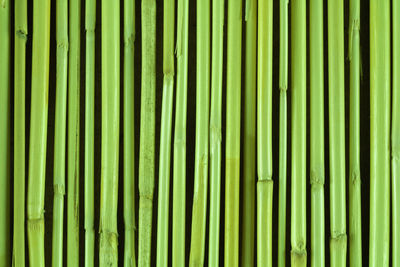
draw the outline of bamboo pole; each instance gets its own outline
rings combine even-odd
[[[225,253],[224,258],[225,266],[236,267],[239,263],[239,208],[240,164],[240,141],[241,87],[241,57],[242,43],[241,45],[242,35],[242,0],[228,0],[227,31],[227,76],[226,109],[226,176],[225,209]]]
[[[206,226],[207,204],[208,173],[209,133],[209,105],[210,83],[210,0],[196,1],[197,22],[196,27],[196,121],[195,165],[195,173],[192,215],[191,242],[189,261],[189,266],[204,266],[205,242]]]
[[[11,38],[10,19],[10,1],[3,0],[0,4],[0,88],[0,106],[2,111],[0,113],[0,127],[1,131],[0,136],[0,219],[0,265],[5,266],[10,265],[10,255],[11,247],[9,230],[10,232],[10,212],[11,206],[10,199],[10,42]],[[19,159],[20,161],[24,161],[24,159]]]
[[[52,265],[60,267],[63,265],[63,247],[64,225],[64,206],[65,184],[65,171],[66,127],[67,91],[68,67],[68,1],[56,0],[56,36],[57,46],[56,85],[56,98],[54,150],[54,195],[53,218],[53,232],[52,255]]]
[[[360,0],[351,0],[350,3],[349,50],[350,72],[350,106],[349,123],[350,127],[349,150],[349,191],[349,250],[350,266],[358,267],[362,267],[362,243],[361,220],[361,191],[360,168],[360,50]]]
[[[145,267],[150,266],[151,254],[152,214],[154,185],[155,153],[155,70],[156,12],[156,0],[142,0],[142,82],[141,105],[140,137],[139,168],[139,240],[138,244],[139,248],[139,256],[138,265]]]
[[[174,68],[174,56],[175,42],[174,38],[175,30],[175,0],[164,0],[164,16],[163,55],[163,96],[161,125],[160,142],[159,171],[158,203],[157,230],[157,245],[156,264],[160,267],[168,265],[168,246],[169,216],[169,202],[170,180],[170,163],[171,145],[172,123],[173,102],[174,84],[174,76],[175,72]]]
[[[44,261],[44,207],[45,185],[46,155],[47,133],[48,105],[49,67],[50,33],[50,0],[33,0],[33,41],[32,54],[31,107],[29,155],[28,184],[27,211],[27,224],[29,251],[29,260],[30,266],[40,267],[45,266]]]
[[[15,29],[14,38],[15,42],[14,61],[14,148],[14,214],[13,251],[12,262],[14,267],[25,266],[25,179],[25,94],[26,52],[27,30],[27,0],[17,0],[15,3]]]
[[[292,85],[292,127],[292,136],[291,183],[291,266],[307,266],[306,235],[306,124],[306,107],[307,103],[306,98],[306,0],[296,0],[291,2],[291,39],[292,67],[291,75]]]
[[[369,264],[372,267],[382,267],[389,266],[390,224],[390,154],[389,150],[390,146],[390,76],[390,0],[370,0],[370,75],[370,103],[371,107],[370,142],[370,207]]]
[[[310,3],[310,61],[310,141],[310,173],[311,195],[311,266],[325,266],[325,216],[324,185],[325,181],[324,132],[324,72],[323,25],[323,1],[319,0],[311,0]]]
[[[99,247],[100,266],[118,266],[118,236],[117,229],[118,183],[119,149],[120,115],[120,11],[120,1],[113,1],[101,0],[101,15],[102,21],[101,34],[102,60],[101,58],[102,70],[102,125],[101,184],[100,207],[100,249]]]
[[[258,33],[257,54],[258,58],[257,73],[257,161],[257,172],[258,176],[257,189],[257,266],[272,266],[272,201],[273,197],[272,162],[272,71],[273,23],[273,4],[272,0],[258,1]]]
[[[188,62],[188,18],[189,0],[178,0],[177,19],[177,37],[176,48],[177,70],[176,102],[175,117],[174,155],[173,162],[173,206],[172,239],[172,266],[185,266],[185,241],[186,183],[186,129],[187,107],[187,84]]]
[[[123,18],[124,20],[124,59],[123,102],[124,115],[123,120],[123,203],[124,225],[125,229],[124,248],[124,267],[136,267],[136,255],[135,234],[136,230],[135,201],[136,192],[135,179],[135,149],[134,140],[135,136],[134,121],[134,53],[136,31],[135,30],[135,1],[124,0]]]
[[[241,263],[242,266],[254,266],[254,260],[255,216],[255,206],[256,164],[256,92],[257,44],[257,10],[258,0],[246,0],[245,11],[245,25],[246,29],[245,34],[245,78],[244,105],[244,133],[243,148],[244,152],[243,165],[243,225],[241,232],[242,245],[241,248],[242,252]],[[217,262],[213,265],[216,266]],[[223,24],[223,15],[222,22]]]

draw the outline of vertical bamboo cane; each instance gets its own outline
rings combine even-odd
[[[15,36],[14,67],[14,84],[15,88],[14,95],[14,214],[13,251],[13,266],[25,266],[25,174],[25,89],[26,57],[27,25],[27,0],[17,0],[15,3]]]
[[[118,176],[119,154],[120,114],[120,9],[120,1],[115,1],[101,0],[101,11],[102,25],[101,29],[102,65],[102,139],[101,170],[102,168],[101,181],[100,210],[100,260],[99,262],[101,267],[112,267],[118,266],[118,241],[117,224]]]
[[[291,266],[307,266],[306,235],[306,124],[306,55],[306,0],[295,0],[291,2],[291,35],[292,71],[292,128],[292,160],[291,176],[292,178],[291,187]]]
[[[361,192],[360,169],[360,50],[360,0],[351,0],[350,3],[349,51],[350,71],[350,120],[349,118],[350,130],[349,149],[350,153],[349,160],[350,163],[349,176],[349,246],[350,266],[358,267],[362,267],[362,258],[361,205]]]
[[[44,207],[45,185],[46,154],[47,134],[48,104],[49,68],[50,28],[50,0],[33,0],[33,36],[32,59],[32,80],[31,84],[32,88],[30,130],[29,166],[28,175],[27,220],[29,252],[29,260],[30,266],[41,267],[45,266],[44,259]]]
[[[239,263],[239,208],[240,164],[240,133],[241,93],[241,57],[242,43],[241,45],[242,35],[242,0],[229,0],[228,4],[227,49],[227,86],[226,101],[227,105],[226,110],[226,169],[225,218],[225,253],[224,258],[225,266],[236,267]]]
[[[370,0],[370,87],[371,122],[370,127],[371,136],[370,143],[371,148],[370,169],[370,222],[369,263],[371,267],[384,267],[389,266],[390,222],[390,150],[390,85],[390,0]]]

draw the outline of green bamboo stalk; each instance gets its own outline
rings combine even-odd
[[[62,0],[56,0],[56,36],[57,46],[56,85],[56,103],[55,126],[54,149],[54,195],[53,218],[53,232],[52,255],[52,266],[62,267],[63,263],[63,246],[64,224],[64,206],[65,184],[65,174],[66,124],[67,90],[68,68],[68,1]]]
[[[350,72],[350,106],[349,123],[350,127],[349,150],[349,197],[349,250],[350,266],[358,267],[362,267],[362,243],[361,220],[361,191],[360,168],[360,50],[360,0],[350,0],[349,37],[349,50]]]
[[[225,253],[224,258],[225,266],[236,267],[239,263],[239,208],[240,164],[240,138],[241,90],[241,57],[242,43],[241,45],[242,35],[242,0],[232,0],[228,2],[227,33],[227,82],[226,105],[226,169],[225,218]]]
[[[272,74],[273,21],[273,4],[272,0],[258,1],[258,32],[257,55],[258,59],[257,74],[257,161],[257,172],[258,176],[257,189],[257,266],[272,266],[272,205],[273,185],[272,174],[273,170],[272,163]]]
[[[325,231],[324,186],[325,181],[324,148],[324,83],[323,30],[323,1],[319,0],[311,0],[310,3],[310,61],[310,141],[310,173],[311,195],[311,266],[325,266]]]
[[[197,22],[196,27],[196,96],[196,133],[195,156],[195,173],[192,216],[191,241],[189,262],[189,266],[204,266],[205,241],[207,205],[208,171],[209,135],[209,104],[210,82],[210,4],[210,0],[196,1]]]
[[[84,177],[85,181],[84,186],[84,205],[85,215],[84,219],[85,237],[85,257],[84,261],[86,267],[90,267],[94,266],[94,245],[95,241],[94,222],[94,124],[95,80],[95,38],[96,16],[96,0],[87,0],[85,3],[85,19],[86,41],[85,90],[85,159]]]
[[[178,0],[177,21],[177,37],[176,48],[177,70],[177,75],[175,119],[174,153],[173,164],[173,206],[172,239],[172,266],[185,266],[185,228],[186,190],[186,129],[187,107],[187,84],[188,62],[188,18],[189,0]]]
[[[390,154],[389,150],[390,146],[390,76],[390,10],[390,0],[370,0],[370,87],[371,122],[370,127],[370,146],[371,150],[370,155],[370,219],[369,264],[372,267],[382,267],[389,266],[390,224]]]
[[[328,53],[329,75],[329,154],[330,176],[330,251],[331,255],[330,258],[331,266],[346,266],[347,237],[346,232],[346,192],[345,137],[344,83],[344,51],[343,0],[328,0]]]
[[[26,56],[27,27],[27,0],[15,0],[15,29],[14,74],[14,84],[15,88],[14,93],[14,220],[13,224],[14,228],[13,237],[13,255],[12,260],[13,266],[19,267],[25,266],[25,174],[25,88]]]
[[[291,42],[292,64],[291,78],[292,82],[292,127],[291,125],[292,132],[291,181],[291,254],[291,266],[307,266],[306,233],[306,124],[306,107],[307,103],[306,98],[306,0],[296,0],[291,2]]]
[[[124,267],[136,267],[135,237],[136,227],[135,204],[136,189],[135,184],[135,160],[134,139],[135,135],[134,124],[134,55],[135,29],[135,1],[128,0],[124,0],[124,63],[123,106],[124,110],[123,125],[123,142],[124,146],[123,151],[124,155],[123,156],[123,180],[123,201],[125,234],[124,245]]]
[[[10,232],[10,211],[11,207],[10,198],[10,42],[11,38],[10,19],[10,1],[4,0],[0,2],[0,87],[0,104],[2,111],[0,117],[0,129],[2,129],[0,135],[0,217],[0,266],[9,266],[10,262],[10,255],[11,247],[9,230]],[[24,161],[24,159],[19,159],[20,161]]]
[[[141,105],[140,137],[139,168],[139,192],[140,196],[139,201],[139,256],[138,265],[145,267],[150,266],[151,254],[152,218],[153,196],[154,189],[155,149],[155,62],[156,20],[156,0],[142,0],[142,82]]]
[[[172,125],[173,99],[174,85],[174,57],[175,39],[174,41],[175,27],[175,0],[164,0],[164,16],[163,55],[163,73],[164,77],[163,84],[163,96],[161,125],[160,142],[159,175],[158,201],[157,234],[157,249],[156,260],[157,266],[168,266],[168,258],[169,204],[170,178],[170,160]]]
[[[45,185],[46,155],[47,133],[48,105],[49,63],[50,37],[50,0],[33,0],[33,40],[32,55],[31,106],[29,159],[28,180],[27,219],[27,224],[29,251],[29,260],[30,266],[41,267],[45,266],[44,259],[44,207]]]
[[[394,0],[392,3],[392,31],[393,35],[392,38],[393,42],[392,46],[393,52],[393,75],[393,83],[392,96],[393,100],[392,105],[392,134],[391,138],[392,160],[392,218],[392,262],[393,266],[400,266],[400,242],[399,244],[400,236],[400,197],[400,145],[400,0]]]
[[[102,38],[101,42],[102,52],[102,139],[101,169],[102,171],[101,178],[100,213],[100,247],[99,252],[100,262],[100,266],[118,266],[118,240],[117,225],[118,187],[119,143],[120,121],[120,1],[115,1],[101,0],[101,13],[102,23],[101,32]]]
[[[243,207],[242,214],[243,224],[241,232],[242,247],[241,266],[254,266],[254,245],[255,231],[254,227],[255,223],[255,201],[256,167],[256,140],[256,76],[257,60],[256,56],[257,50],[257,0],[246,0],[245,21],[246,33],[245,42],[245,78],[244,105],[244,133],[243,148],[244,152],[243,165]],[[214,267],[218,265],[218,261],[215,261]],[[222,15],[222,24],[223,22],[223,13]],[[222,56],[222,52],[218,51]],[[222,25],[221,30],[224,30]],[[223,6],[223,1],[221,1]],[[214,52],[214,47],[212,51]]]
[[[69,39],[70,43],[69,48],[68,94],[68,146],[67,155],[68,159],[67,184],[68,191],[67,192],[67,266],[79,266],[79,177],[79,156],[80,114],[80,40],[81,0],[69,0],[69,13],[70,17],[69,24]]]
[[[279,87],[280,95],[279,118],[279,184],[278,225],[278,267],[284,267],[286,259],[286,213],[287,191],[287,99],[288,77],[288,4],[289,0],[280,0],[280,31],[279,41],[280,45],[279,54]]]

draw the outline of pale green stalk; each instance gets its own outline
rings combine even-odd
[[[358,267],[362,267],[362,243],[361,220],[361,192],[360,169],[360,0],[350,0],[349,37],[349,50],[350,72],[350,106],[349,123],[350,127],[349,138],[349,218],[349,250],[350,266]]]
[[[390,0],[370,0],[370,7],[370,113],[370,195],[369,263],[370,267],[385,267],[389,266],[390,229],[390,120],[390,76],[391,78],[390,67]]]
[[[243,195],[242,224],[241,237],[242,242],[241,249],[241,266],[254,266],[254,259],[255,253],[254,249],[255,227],[255,198],[256,172],[256,107],[256,76],[257,60],[256,56],[257,50],[257,10],[258,0],[246,0],[245,21],[245,43],[245,67],[244,110],[244,126],[243,151],[244,155],[243,162]],[[223,26],[220,26],[221,30],[223,30]],[[222,58],[222,52],[219,52]],[[212,51],[214,52],[214,46]],[[221,1],[223,6],[223,1]],[[222,22],[223,24],[223,15]]]
[[[63,252],[64,220],[64,201],[65,189],[66,135],[67,84],[68,74],[68,1],[64,0],[56,0],[56,39],[57,43],[56,82],[56,93],[54,147],[54,195],[53,218],[52,262],[52,267],[61,267],[63,264]]]
[[[14,228],[13,237],[13,253],[12,262],[13,266],[20,267],[25,266],[25,174],[25,89],[26,57],[27,25],[27,0],[15,0],[15,29],[14,74],[14,220],[13,224]],[[2,95],[1,98],[5,100],[10,99]]]
[[[124,59],[123,104],[124,113],[123,120],[123,194],[124,232],[124,267],[136,267],[135,237],[136,227],[135,204],[136,189],[135,182],[135,157],[134,140],[135,136],[134,121],[134,56],[135,30],[135,1],[129,0],[124,0],[124,8],[123,12],[124,20]]]
[[[195,171],[192,216],[191,241],[189,262],[189,266],[204,266],[205,241],[207,205],[208,171],[209,129],[209,105],[210,83],[210,4],[210,0],[196,1],[197,22],[196,27],[196,120],[195,165]]]
[[[175,42],[174,38],[175,30],[175,0],[164,0],[164,17],[163,54],[163,96],[161,125],[160,142],[159,169],[158,207],[157,228],[157,245],[156,264],[160,267],[168,265],[168,252],[169,210],[170,173],[171,136],[172,128],[173,99],[174,87],[174,66],[175,54],[174,56]]]
[[[45,267],[44,246],[44,208],[45,186],[47,132],[48,108],[49,67],[50,33],[50,0],[33,0],[33,30],[32,53],[32,69],[31,92],[31,109],[29,155],[28,184],[27,211],[27,224],[29,251],[29,265],[33,267]]]
[[[309,31],[310,35],[310,141],[310,174],[311,196],[311,267],[325,266],[325,216],[324,185],[325,181],[324,132],[324,76],[323,21],[323,0],[311,0],[309,5],[310,9]]]
[[[94,248],[95,242],[94,219],[94,114],[95,110],[94,106],[95,98],[95,37],[96,15],[96,0],[85,0],[85,19],[86,41],[85,90],[85,158],[84,177],[85,181],[84,186],[84,206],[85,214],[84,218],[85,238],[85,256],[84,261],[86,267],[90,267],[94,266]]]
[[[0,3],[0,108],[1,106],[0,118],[0,199],[0,266],[9,266],[10,264],[11,247],[10,240],[10,212],[11,208],[10,195],[10,116],[10,42],[11,38],[10,17],[10,0],[2,0]],[[24,161],[24,158],[20,158],[19,161]]]
[[[119,162],[120,109],[120,1],[115,1],[101,0],[101,20],[102,24],[101,31],[101,48],[102,56],[101,60],[102,70],[102,129],[101,137],[102,139],[101,150],[101,183],[100,206],[100,228],[99,261],[100,267],[114,267],[118,266],[118,242],[117,221]]]
[[[273,0],[258,1],[258,21],[257,64],[257,173],[258,177],[257,188],[257,266],[272,266],[272,207],[273,185],[272,174],[273,170],[272,147],[272,75],[273,70],[272,68],[273,26]]]
[[[306,130],[307,126],[306,107],[307,103],[306,92],[307,65],[306,60],[306,0],[296,0],[291,3],[291,37],[292,69],[291,73],[292,91],[292,103],[291,130],[292,134],[291,141],[292,146],[291,165],[291,262],[291,266],[298,267],[307,265],[306,234],[306,151]]]
[[[155,174],[155,95],[156,75],[155,71],[156,27],[156,0],[142,0],[142,70],[141,111],[140,130],[139,175],[139,240],[138,244],[139,248],[139,257],[138,262],[139,266],[147,267],[150,266],[151,256],[152,216],[153,198]]]
[[[176,102],[174,147],[173,170],[173,199],[172,244],[172,266],[185,266],[185,227],[186,191],[186,129],[187,107],[187,85],[188,63],[188,18],[189,0],[178,0],[177,19],[177,36],[176,49],[177,71]]]
[[[242,32],[242,0],[231,0],[228,2],[227,29],[227,64],[226,109],[226,166],[225,217],[225,239],[224,260],[225,266],[236,267],[239,265],[239,213],[240,183],[240,139],[241,89],[241,70]]]

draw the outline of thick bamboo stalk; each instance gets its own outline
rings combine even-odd
[[[349,49],[350,73],[350,106],[349,123],[350,127],[349,148],[349,219],[349,250],[350,266],[358,267],[362,267],[362,247],[361,216],[361,191],[360,168],[360,0],[351,0],[350,3]]]
[[[325,266],[325,232],[324,185],[325,181],[324,132],[324,76],[323,21],[323,1],[319,0],[310,0],[310,19],[309,23],[310,27],[310,116],[310,144],[310,173],[311,195],[311,266]]]
[[[27,33],[28,29],[27,22],[27,0],[17,0],[15,3],[15,31],[14,35],[15,40],[14,63],[14,150],[14,220],[13,224],[14,228],[13,237],[13,256],[12,258],[13,266],[19,267],[25,266],[25,190],[25,104],[25,97],[26,49]]]
[[[28,242],[29,246],[29,260],[30,266],[41,267],[45,266],[44,259],[44,207],[45,185],[46,155],[47,133],[48,105],[49,67],[50,33],[50,0],[33,0],[33,34],[32,61],[31,100],[30,137],[28,180],[27,217]]]
[[[389,266],[390,224],[390,145],[390,80],[391,75],[390,70],[390,0],[371,0],[370,5],[370,101],[370,158],[370,216],[369,265],[372,267],[384,267]]]
[[[272,266],[272,197],[273,191],[272,168],[272,71],[273,23],[273,4],[272,0],[258,1],[258,32],[257,55],[258,59],[257,72],[257,161],[257,173],[258,177],[257,188],[257,266]]]
[[[64,206],[65,184],[65,167],[66,157],[65,159],[66,146],[67,94],[68,64],[68,1],[62,0],[56,0],[56,36],[57,46],[56,85],[56,98],[54,150],[54,195],[53,218],[53,232],[52,255],[52,265],[60,267],[63,265],[63,252],[64,220]]]
[[[241,89],[241,58],[242,44],[242,0],[231,0],[228,2],[227,29],[227,72],[226,115],[226,172],[225,211],[225,253],[224,258],[225,266],[236,267],[239,263],[239,216],[240,174],[240,139]]]
[[[295,0],[291,2],[291,39],[292,67],[291,75],[292,87],[292,123],[291,128],[292,130],[291,183],[291,266],[307,266],[306,235],[306,124],[306,107],[307,103],[306,94],[306,0]]]
[[[151,254],[152,218],[152,214],[155,171],[155,82],[155,67],[156,15],[156,0],[142,0],[142,74],[141,107],[140,133],[139,172],[139,240],[138,244],[139,248],[139,254],[138,265],[145,267],[150,266]]]
[[[101,33],[102,37],[101,41],[102,55],[101,63],[102,65],[102,126],[101,179],[100,212],[100,249],[99,247],[100,266],[118,266],[118,236],[117,229],[118,183],[119,149],[120,117],[120,1],[115,1],[101,0],[101,13],[102,22]]]
[[[170,180],[170,165],[171,145],[172,123],[173,104],[174,82],[175,67],[174,66],[175,54],[174,56],[175,42],[174,38],[175,30],[175,0],[164,0],[164,16],[163,55],[163,96],[161,125],[160,142],[159,171],[158,205],[157,228],[157,245],[156,264],[160,267],[168,265],[168,246],[169,216],[169,202]]]
[[[124,267],[136,267],[136,252],[135,237],[136,231],[135,200],[136,196],[135,175],[135,149],[134,140],[135,136],[134,121],[134,52],[136,31],[135,30],[135,1],[128,0],[124,0],[124,8],[123,12],[124,20],[124,60],[123,103],[124,114],[123,119],[123,203],[124,225],[125,229],[124,248]]]
[[[242,245],[241,246],[241,266],[254,266],[254,258],[255,252],[254,248],[255,230],[255,212],[256,158],[256,92],[257,44],[257,10],[258,0],[246,0],[245,11],[245,25],[246,29],[245,34],[245,67],[244,114],[244,131],[243,148],[244,152],[243,165],[243,205],[242,214],[243,226],[241,232]],[[214,266],[219,265],[216,261]]]
[[[210,4],[210,0],[196,1],[197,22],[196,27],[196,121],[195,166],[195,173],[193,201],[192,216],[191,241],[189,261],[189,266],[204,266],[205,241],[207,205],[208,173],[209,133],[209,105],[210,83]]]
[[[174,147],[173,170],[173,206],[172,239],[172,266],[185,266],[185,224],[186,194],[186,129],[187,107],[187,84],[188,62],[188,16],[189,0],[178,0],[177,21],[177,37],[176,48],[177,70],[176,102]]]
[[[85,159],[84,177],[85,181],[84,186],[84,205],[85,214],[84,218],[85,238],[85,257],[84,261],[86,267],[90,267],[94,266],[94,246],[95,242],[94,219],[94,138],[94,126],[95,78],[95,38],[96,16],[96,0],[87,0],[85,3],[85,19],[86,41],[86,57],[85,66],[86,70],[85,87]]]
[[[10,118],[10,42],[11,38],[10,17],[10,6],[11,2],[7,0],[3,0],[0,4],[0,87],[0,106],[2,110],[0,113],[0,127],[1,131],[0,136],[0,219],[0,266],[9,266],[10,262],[11,248],[10,239],[10,212],[11,208],[10,197]],[[25,160],[20,158],[20,162]]]

